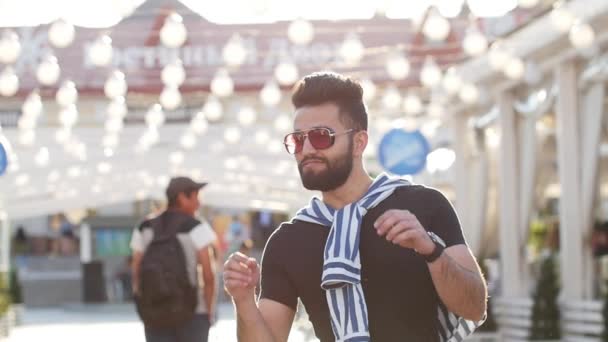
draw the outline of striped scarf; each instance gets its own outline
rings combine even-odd
[[[361,283],[361,262],[359,250],[361,223],[366,213],[392,194],[397,187],[411,185],[407,180],[400,178],[392,178],[382,173],[374,181],[366,193],[358,202],[352,203],[339,210],[331,208],[318,198],[314,197],[309,205],[298,212],[294,219],[330,227],[330,231],[324,252],[324,264],[321,282],[321,286],[326,292],[326,297],[330,312],[332,329],[337,342],[363,342],[370,341],[367,308]],[[448,311],[444,305],[440,303],[438,310],[438,319],[442,327],[439,333],[441,342],[456,342],[463,341],[482,322],[475,322],[467,321]]]

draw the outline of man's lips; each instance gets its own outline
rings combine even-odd
[[[319,159],[309,159],[311,160],[306,160],[301,163],[301,166],[304,167],[308,165],[319,164],[324,164],[324,161]]]

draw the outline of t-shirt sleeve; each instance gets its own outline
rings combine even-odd
[[[297,301],[298,297],[296,289],[289,277],[286,271],[286,266],[285,262],[289,257],[286,253],[286,244],[284,240],[284,232],[279,228],[272,234],[267,243],[263,253],[261,271],[261,287],[260,298],[269,299],[283,304],[295,310],[297,309]]]
[[[440,237],[445,242],[447,247],[466,243],[458,217],[452,205],[449,201],[440,191],[433,189],[427,189],[428,203],[432,204],[432,209],[429,227],[425,227]]]
[[[203,222],[198,225],[190,231],[190,236],[194,245],[197,250],[201,249],[213,243],[217,238],[216,234],[211,227],[207,222]]]
[[[130,243],[130,246],[133,252],[143,252],[145,248],[143,238],[142,232],[136,227],[133,231]]]

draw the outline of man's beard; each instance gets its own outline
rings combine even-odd
[[[316,190],[326,192],[334,190],[343,185],[349,177],[353,167],[353,141],[350,139],[348,146],[348,150],[345,154],[330,162],[328,159],[320,157],[309,157],[304,159],[298,164],[298,168],[301,178],[303,186],[309,190]],[[320,161],[326,165],[326,169],[318,172],[304,172],[302,165],[305,162],[312,159]]]

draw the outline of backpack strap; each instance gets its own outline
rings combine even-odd
[[[177,212],[165,211],[160,215],[153,219],[148,221],[148,226],[154,231],[154,241],[169,239],[174,237],[180,233],[186,233],[201,223],[201,222],[193,217]]]

